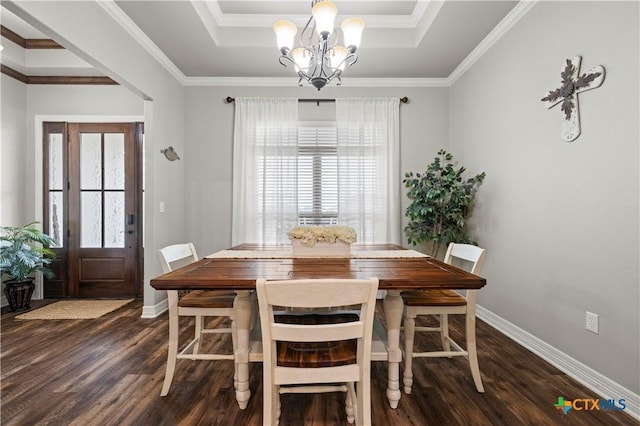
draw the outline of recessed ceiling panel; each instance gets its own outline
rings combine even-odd
[[[221,11],[226,14],[261,14],[270,15],[274,14],[283,15],[298,15],[310,14],[312,0],[285,1],[248,1],[226,0],[228,1],[217,1]],[[411,15],[416,5],[417,1],[373,1],[369,0],[351,1],[343,1],[337,0],[333,2],[337,6],[339,15]]]
[[[275,19],[288,19],[305,22],[310,13],[311,0],[263,1],[224,0],[218,1],[117,0],[116,4],[152,43],[143,43],[147,48],[163,54],[175,65],[186,78],[250,77],[267,78],[296,76],[293,69],[283,67],[278,61],[279,54],[271,26]],[[375,1],[334,0],[341,16],[360,16],[369,19],[358,54],[358,62],[344,72],[344,77],[388,79],[405,78],[446,79],[504,18],[519,1],[504,0],[392,1]],[[27,25],[13,22],[14,16],[3,8],[3,25],[15,27],[23,38],[47,38]],[[130,30],[130,24],[122,23],[125,29]]]

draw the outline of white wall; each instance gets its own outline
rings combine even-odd
[[[148,285],[149,280],[162,272],[155,253],[157,249],[184,236],[183,162],[168,162],[159,150],[173,145],[179,153],[183,147],[183,134],[184,93],[182,85],[118,24],[98,2],[58,1],[54,2],[4,1],[4,6],[125,87],[144,100],[145,130],[146,199],[145,208],[145,280],[144,301],[145,307],[152,307],[162,302],[166,297],[164,292],[157,292]],[[165,213],[160,213],[157,208],[159,200],[166,203]],[[70,16],[76,24],[70,26]]]
[[[484,270],[488,285],[479,295],[480,305],[636,393],[640,390],[639,243],[639,55],[639,6],[637,2],[540,2],[450,89],[450,149],[472,170],[484,170],[488,175],[481,188],[474,218],[478,241],[489,250]],[[579,95],[582,135],[571,144],[560,140],[562,114],[558,106],[548,111],[540,99],[560,84],[560,69],[566,57],[582,55],[582,74],[597,64],[606,67],[606,79],[601,87]],[[585,331],[586,310],[600,314],[600,334]]]
[[[200,255],[205,255],[227,247],[231,244],[232,156],[234,105],[225,103],[226,96],[282,96],[304,98],[327,98],[361,96],[409,97],[409,104],[400,104],[401,179],[407,171],[422,171],[440,147],[446,147],[448,139],[448,88],[342,88],[329,87],[323,88],[321,95],[313,88],[203,87],[185,87],[185,150],[183,158],[185,166],[185,203],[189,207],[185,213],[187,223],[186,236],[195,243]],[[311,103],[300,104],[300,118],[304,120],[330,120],[335,118],[335,103],[322,103],[320,107]],[[403,196],[402,213],[406,207],[408,201]]]
[[[31,193],[26,183],[27,177],[33,169],[27,153],[26,102],[26,85],[3,74],[0,81],[0,95],[1,101],[0,114],[1,118],[0,149],[0,226],[20,226],[34,220],[27,213],[27,198],[25,194]],[[8,302],[2,292],[0,299],[0,305],[5,306]],[[0,286],[4,289],[4,283]]]
[[[26,185],[26,179],[31,169],[27,160],[26,91],[26,85],[3,74],[0,81],[1,101],[0,113],[1,117],[0,150],[0,226],[21,226],[31,221],[27,212],[27,200],[24,194],[29,192]]]

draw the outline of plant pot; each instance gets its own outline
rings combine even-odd
[[[33,279],[28,279],[22,281],[10,280],[5,282],[4,292],[8,301],[10,310],[13,312],[31,309],[30,303],[35,287]]]

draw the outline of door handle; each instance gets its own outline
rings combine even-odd
[[[127,233],[129,234],[133,234],[136,232],[133,230],[128,230]]]

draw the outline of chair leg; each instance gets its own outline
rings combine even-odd
[[[278,420],[279,416],[278,414],[279,404],[279,391],[278,386],[274,385],[270,386],[265,384],[263,391],[263,426],[273,426],[278,424]]]
[[[347,390],[345,400],[345,409],[347,416],[347,421],[349,424],[353,424],[355,419],[354,414],[353,402],[355,398],[355,391],[353,382],[349,382],[351,383],[347,383]]]
[[[204,327],[204,317],[199,315],[198,315],[196,316],[195,317],[195,327],[194,338],[197,339],[193,347],[193,354],[198,354],[199,352],[200,345],[202,338],[202,331]]]
[[[161,396],[165,396],[168,394],[172,381],[175,370],[178,350],[178,321],[179,323],[177,303],[178,301],[177,291],[168,291],[169,315],[169,338],[167,362],[165,376],[161,392]]]
[[[441,335],[442,346],[444,351],[451,351],[449,336],[448,314],[441,314],[439,319],[440,323]],[[447,357],[451,359],[451,356]]]
[[[411,390],[413,381],[412,367],[414,339],[415,331],[415,315],[410,313],[406,313],[404,319],[405,364],[403,378],[404,390],[406,394],[411,394]]]
[[[272,400],[272,406],[273,404],[272,413],[276,416],[273,420],[273,424],[277,426],[279,423],[279,419],[281,415],[281,405],[280,392],[280,388],[279,386],[275,386],[274,385],[273,390],[275,396]]]
[[[230,318],[231,324],[231,328],[232,342],[234,356],[236,354],[237,344],[237,328],[236,323],[233,317],[233,315],[232,314]],[[235,359],[234,360],[234,390],[237,389],[238,382],[237,377],[237,363]]]
[[[358,382],[357,391],[355,395],[356,401],[356,424],[359,426],[367,426],[371,425],[371,397],[370,374],[367,374],[362,377],[360,382]]]
[[[472,375],[476,388],[479,393],[485,393],[481,378],[477,356],[475,325],[475,316],[467,312],[465,325],[466,331],[466,342],[469,362]]]

